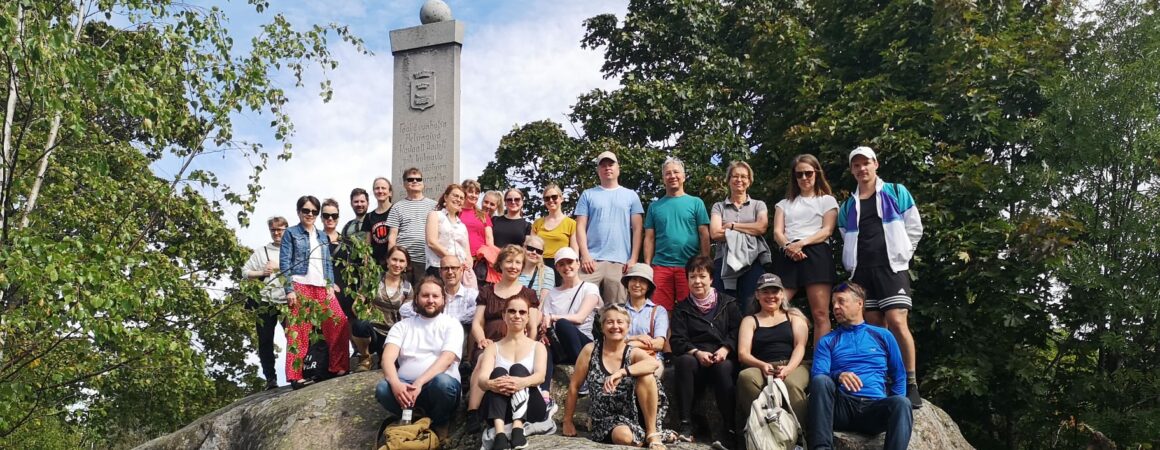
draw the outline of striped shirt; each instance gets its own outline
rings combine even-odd
[[[404,198],[393,204],[386,221],[387,226],[398,230],[396,244],[406,248],[411,259],[412,263],[426,263],[425,253],[426,245],[425,227],[427,214],[436,208],[436,204],[434,200],[426,198],[415,200]]]

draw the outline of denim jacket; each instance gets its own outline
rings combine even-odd
[[[279,258],[280,269],[285,276],[290,277],[297,275],[306,275],[308,270],[310,249],[310,239],[304,227],[301,223],[287,229],[281,243]],[[316,238],[322,250],[324,277],[328,284],[332,284],[334,280],[333,266],[329,249],[329,238],[320,228],[315,228]],[[284,289],[287,294],[293,291],[293,283],[287,282],[284,285]]]

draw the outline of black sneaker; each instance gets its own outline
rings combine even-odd
[[[679,435],[690,438],[690,439],[694,438],[694,428],[692,422],[688,420],[681,420],[676,430]]]
[[[469,410],[467,413],[467,420],[466,429],[469,434],[479,434],[482,430],[482,419],[480,419],[478,410]],[[507,439],[505,435],[505,441]],[[500,448],[499,446],[494,448]],[[501,447],[505,449],[507,447]]]
[[[525,437],[523,428],[513,428],[512,433],[510,444],[512,449],[519,450],[528,448],[528,443],[526,437]]]
[[[496,433],[495,437],[493,441],[492,450],[509,450],[511,447],[511,443],[505,433],[499,432],[501,433]]]
[[[923,402],[921,398],[917,384],[907,384],[907,397],[912,404],[912,409],[918,409],[923,406]]]
[[[265,390],[271,390],[276,389],[279,387],[277,381],[274,379],[269,379],[268,381],[267,379],[265,386]]]

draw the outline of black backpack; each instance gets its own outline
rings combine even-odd
[[[303,362],[303,380],[322,381],[331,377],[331,374],[328,369],[329,365],[329,349],[327,343],[323,338],[314,342],[309,346],[307,354]]]

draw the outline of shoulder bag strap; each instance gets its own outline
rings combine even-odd
[[[649,337],[652,338],[655,332],[655,320],[657,313],[658,306],[654,305],[652,312],[650,316]]]
[[[536,278],[539,273],[539,268],[537,267],[534,271],[527,284],[528,289],[533,289],[533,284]],[[541,285],[542,287],[542,282]]]

